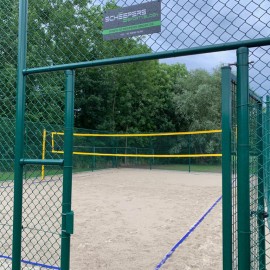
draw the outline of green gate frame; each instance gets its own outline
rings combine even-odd
[[[264,220],[266,217],[265,213],[264,192],[264,176],[263,131],[263,100],[259,97],[249,90],[248,79],[248,52],[247,48],[241,48],[237,50],[237,79],[231,72],[231,66],[222,67],[222,154],[222,182],[223,204],[222,212],[223,236],[223,269],[229,270],[236,269],[251,269],[252,254],[251,239],[251,228],[250,221],[252,215],[256,214],[258,234],[258,253],[259,269],[263,270],[266,269],[266,262],[265,231]],[[250,184],[249,159],[250,155],[249,130],[249,112],[250,100],[255,101],[257,113],[256,126],[256,144],[258,160],[258,169],[257,173],[258,183],[258,196],[257,209],[256,213],[252,213],[250,207]],[[233,110],[237,110],[237,133],[234,137],[237,137],[237,148],[233,139],[233,137]],[[236,172],[231,169],[233,163],[237,165],[236,171],[237,176],[234,176]],[[234,255],[235,252],[234,247],[236,238],[238,255]],[[237,95],[237,101],[235,105],[233,99],[233,95]],[[232,86],[233,84],[237,85],[236,94]],[[233,200],[237,192],[237,203]],[[234,263],[234,259],[238,256],[238,261]],[[237,220],[233,220],[233,216],[237,217]]]

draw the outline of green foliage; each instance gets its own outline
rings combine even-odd
[[[175,94],[173,96],[173,102],[176,114],[184,117],[188,122],[189,130],[202,130],[219,129],[221,126],[221,82],[220,71],[216,70],[211,74],[204,70],[196,70],[190,72],[186,77],[179,81],[179,83],[176,88]]]
[[[211,74],[202,70],[188,72],[185,65],[179,64],[172,65],[162,64],[157,61],[144,62],[82,70],[78,70],[76,74],[75,112],[75,126],[84,128],[109,130],[120,132],[152,132],[215,129],[220,128],[220,73],[216,71]],[[130,39],[121,39],[108,42],[104,41],[102,35],[102,19],[104,10],[118,7],[114,2],[109,2],[103,7],[96,5],[89,5],[88,1],[64,0],[53,1],[47,0],[38,0],[32,2],[29,8],[29,24],[27,66],[44,66],[70,62],[91,60],[103,57],[113,57],[115,50],[121,51],[122,56],[126,55],[152,52],[150,48],[142,41],[143,37],[137,37]],[[27,82],[27,121],[44,122],[62,124],[64,103],[64,74],[53,73],[48,75],[30,76]],[[12,4],[2,1],[0,10],[2,21],[1,33],[5,38],[0,41],[1,78],[0,82],[1,96],[1,105],[6,116],[13,118],[15,114],[16,56],[17,40],[17,25],[16,0]],[[8,32],[13,33],[6,37]]]

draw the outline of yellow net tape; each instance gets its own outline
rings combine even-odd
[[[118,154],[101,153],[81,152],[73,152],[74,155],[96,156],[102,156],[121,157],[134,157],[153,158],[188,158],[207,157],[220,157],[223,155],[221,154],[163,154]],[[53,150],[52,153],[64,154],[64,151],[59,151]]]
[[[223,131],[221,130],[206,130],[204,131],[183,132],[175,132],[157,133],[153,133],[129,134],[93,134],[85,133],[87,134],[81,133],[76,133],[72,134],[75,136],[82,137],[139,137],[158,136],[168,136],[187,135],[206,134],[216,133],[220,133]],[[51,132],[52,136],[57,135],[64,135],[64,133],[62,132]]]
[[[119,154],[88,152],[73,152],[74,155],[94,156],[121,157],[131,157],[154,158],[188,158],[209,157],[220,157],[223,155],[221,154],[166,154]],[[182,132],[176,132],[156,133],[134,134],[104,134],[82,133],[75,133],[72,135],[79,137],[135,137],[166,136],[189,135],[209,134],[214,133],[221,133],[223,130],[203,130],[205,131]],[[52,153],[64,154],[64,151],[58,151],[54,150],[54,135],[64,135],[64,132],[51,132],[52,142]]]

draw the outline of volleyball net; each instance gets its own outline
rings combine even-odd
[[[170,169],[192,171],[190,170],[201,171],[220,171],[221,165],[221,130],[210,130],[186,132],[149,133],[133,134],[105,133],[105,132],[77,129],[73,138],[74,143],[73,152],[73,166],[74,170],[92,170],[108,168],[116,168],[125,167],[159,169]],[[48,150],[45,144],[49,137],[51,140],[49,150],[52,154],[60,156],[64,154],[64,132],[52,131],[43,133],[43,139],[42,146],[43,150],[42,157],[45,157]]]

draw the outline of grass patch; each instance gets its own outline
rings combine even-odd
[[[191,165],[190,168],[190,172],[206,172],[221,173],[221,169],[222,169],[221,165]],[[152,169],[169,170],[181,171],[185,171],[188,172],[189,170],[189,166],[185,164],[170,164],[166,165],[152,165]],[[38,178],[41,177],[41,170],[35,170],[31,171],[26,171],[24,174],[24,179],[34,178]],[[14,173],[12,172],[0,172],[0,181],[13,181],[14,179]],[[58,175],[62,174],[62,169],[54,170],[45,169],[45,176],[49,176]],[[77,169],[73,169],[73,173],[87,172],[91,172],[93,170],[90,168],[75,168]],[[97,168],[100,169],[108,169],[108,167],[104,168]],[[150,169],[150,165],[148,168]],[[95,172],[97,169],[96,167]]]
[[[13,180],[14,178],[14,173],[12,172],[0,172],[0,181],[2,181]]]
[[[220,165],[190,165],[190,172],[206,172],[221,173],[222,169],[222,166]],[[152,168],[155,169],[168,170],[185,171],[189,171],[189,166],[185,164],[170,164],[168,165],[153,165]]]

